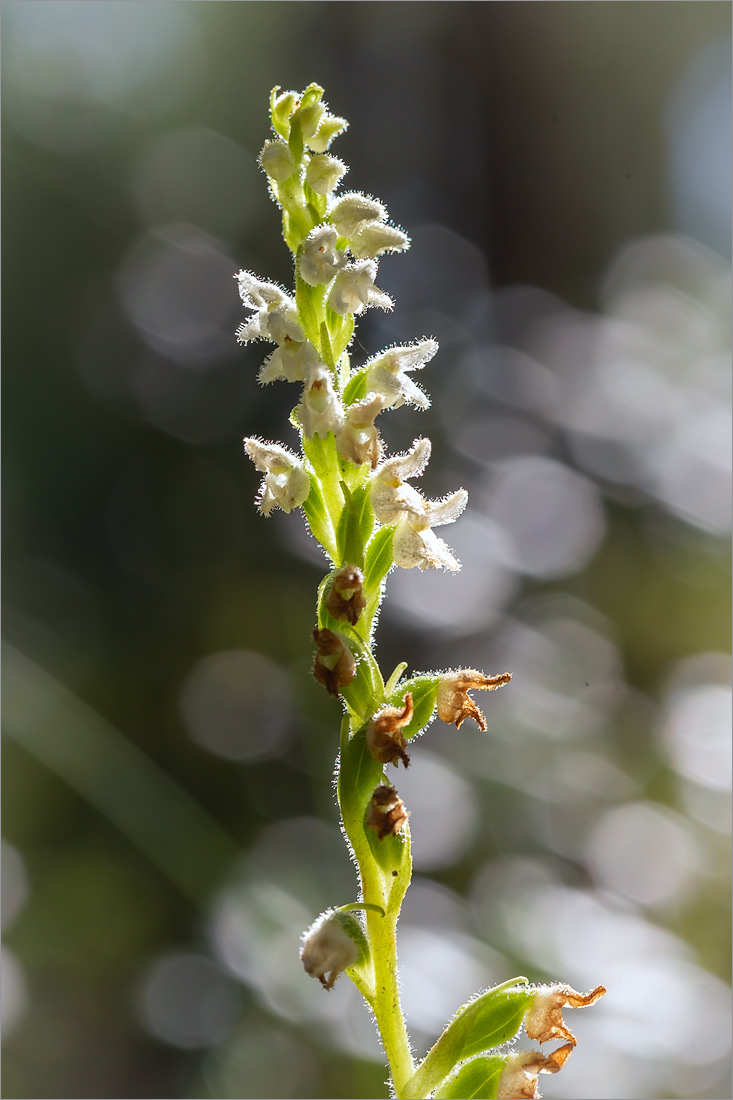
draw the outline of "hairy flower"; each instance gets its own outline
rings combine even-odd
[[[311,439],[315,434],[325,438],[329,432],[338,433],[343,423],[343,406],[334,388],[331,374],[320,362],[309,371],[305,381],[301,404],[298,408],[300,422],[306,435]]]
[[[359,192],[346,192],[332,203],[329,210],[330,217],[340,236],[350,239],[354,238],[364,226],[373,222],[384,222],[386,218],[386,210],[382,203]]]
[[[291,339],[301,341],[305,339],[300,325],[295,301],[280,288],[277,284],[259,279],[251,273],[242,270],[235,277],[238,281],[239,293],[245,307],[255,311],[249,319],[238,327],[236,334],[238,342],[243,344],[259,339],[271,340],[279,343],[276,333],[280,333],[282,340],[287,333]]]
[[[380,393],[372,393],[361,401],[349,407],[342,427],[336,436],[336,446],[341,457],[358,465],[369,461],[373,469],[377,465],[380,455],[380,447],[379,434],[374,422],[376,417],[385,408],[384,399]]]
[[[366,743],[374,759],[380,763],[397,763],[400,759],[406,768],[409,764],[409,756],[406,751],[406,744],[402,729],[411,722],[414,710],[412,693],[408,692],[404,696],[402,709],[391,706],[384,707],[371,719],[366,728]]]
[[[323,225],[312,230],[304,242],[298,260],[298,268],[302,279],[311,286],[324,285],[330,282],[334,276],[347,262],[344,254],[336,249],[338,235],[333,226]]]
[[[266,358],[259,372],[258,377],[260,384],[268,384],[276,380],[282,379],[293,382],[305,380],[313,370],[319,367],[325,369],[314,346],[308,340],[296,341],[286,336],[281,345]]]
[[[327,609],[333,618],[355,625],[366,605],[366,600],[363,594],[363,575],[360,569],[352,565],[346,565],[334,575],[325,601]]]
[[[471,690],[494,690],[510,681],[512,677],[510,672],[493,676],[487,676],[473,669],[463,669],[458,671],[446,673],[441,677],[436,700],[438,718],[449,724],[455,724],[457,730],[466,718],[472,718],[483,732],[487,729],[485,718],[480,709],[467,693]]]
[[[317,978],[326,990],[332,989],[337,978],[343,971],[357,962],[360,954],[359,946],[349,934],[347,922],[337,918],[347,916],[327,909],[304,934],[300,957],[307,974]]]
[[[356,661],[342,636],[328,629],[314,629],[313,638],[317,645],[313,673],[315,679],[325,687],[330,694],[338,695],[342,687],[347,686],[354,678],[356,671]]]
[[[310,159],[306,172],[306,182],[318,195],[327,195],[333,192],[348,169],[347,165],[338,158],[328,154],[314,154]]]
[[[341,316],[348,313],[359,314],[371,305],[387,310],[393,307],[392,299],[374,284],[377,271],[377,263],[372,260],[361,260],[343,267],[337,274],[328,296],[328,306]]]
[[[418,491],[404,482],[408,479],[420,476],[424,470],[431,454],[431,441],[424,437],[414,441],[411,449],[403,454],[393,456],[383,461],[373,472],[370,483],[370,498],[377,520],[386,525],[394,524],[406,514],[417,516],[421,514],[425,504],[424,499]]]
[[[259,510],[265,515],[269,515],[273,509],[279,507],[286,513],[303,504],[310,492],[310,478],[301,461],[285,447],[272,443],[266,443],[254,437],[244,439],[245,452],[252,460],[257,470],[265,475],[257,497]]]
[[[380,840],[392,835],[396,835],[401,829],[410,815],[405,809],[404,804],[394,788],[383,784],[375,790],[370,801],[365,819],[365,826],[377,834]]]
[[[423,368],[433,357],[438,349],[437,341],[427,338],[414,344],[398,346],[387,349],[367,362],[364,368],[367,378],[367,390],[382,393],[391,408],[397,408],[405,404],[410,404],[426,410],[430,404],[430,400],[421,388],[409,377],[407,372]]]
[[[259,163],[268,176],[278,182],[283,182],[295,171],[295,161],[287,143],[280,140],[266,142],[258,157]]]
[[[404,231],[394,226],[386,225],[381,221],[372,221],[364,224],[350,239],[349,248],[353,255],[358,258],[373,258],[385,252],[399,252],[407,250],[410,246],[410,239]]]
[[[542,1043],[554,1039],[561,1038],[567,1040],[574,1046],[577,1041],[572,1032],[564,1023],[562,1015],[563,1007],[577,1008],[590,1006],[606,993],[605,987],[601,984],[584,996],[567,985],[556,983],[538,987],[532,1004],[525,1016],[524,1023],[527,1036]]]
[[[496,1095],[498,1100],[536,1100],[540,1095],[538,1088],[538,1077],[540,1073],[555,1073],[559,1071],[573,1050],[573,1044],[568,1043],[546,1056],[538,1052],[531,1051],[510,1053],[506,1059],[506,1066],[500,1077]]]
[[[432,532],[433,527],[454,522],[464,510],[468,499],[465,490],[458,490],[443,500],[427,501],[416,489],[404,483],[404,479],[418,476],[424,469],[430,455],[431,445],[427,438],[414,441],[410,451],[383,461],[373,473],[370,488],[370,498],[377,519],[383,524],[396,524],[393,542],[393,555],[396,564],[403,568],[444,568],[455,572],[461,567],[448,546]]]

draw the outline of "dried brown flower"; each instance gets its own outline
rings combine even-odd
[[[362,589],[363,581],[363,575],[360,569],[352,565],[345,565],[333,578],[330,590],[326,598],[326,606],[330,614],[337,620],[347,621],[352,625],[356,624],[366,604]]]
[[[499,1080],[497,1095],[498,1100],[536,1100],[540,1095],[538,1088],[538,1073],[555,1073],[559,1071],[573,1050],[573,1043],[568,1043],[546,1056],[538,1052],[530,1051],[513,1053],[508,1056],[505,1068]]]
[[[563,1007],[577,1008],[591,1006],[607,991],[602,984],[584,996],[567,985],[556,983],[539,987],[531,1007],[526,1014],[524,1022],[526,1032],[529,1038],[537,1040],[541,1043],[554,1039],[562,1038],[569,1041],[572,1045],[576,1044],[575,1036],[564,1023],[562,1016]]]
[[[318,647],[315,657],[313,673],[315,679],[326,687],[330,694],[338,695],[340,690],[352,681],[356,672],[356,660],[342,637],[328,629],[314,629],[313,638]]]
[[[394,787],[383,785],[374,790],[366,815],[365,825],[377,834],[380,840],[390,835],[396,835],[400,830],[409,816],[409,812],[405,810],[404,804]]]
[[[366,741],[373,758],[380,763],[394,762],[397,767],[397,760],[401,760],[406,768],[409,764],[409,756],[405,750],[406,742],[401,730],[410,723],[413,713],[413,696],[408,691],[403,698],[403,708],[387,706],[371,719],[366,728]]]
[[[513,676],[509,673],[487,676],[473,669],[463,669],[456,672],[447,673],[442,676],[436,698],[438,718],[449,724],[455,723],[457,730],[466,718],[473,718],[481,730],[485,731],[487,727],[483,713],[474,701],[468,695],[468,690],[494,690],[510,681]]]

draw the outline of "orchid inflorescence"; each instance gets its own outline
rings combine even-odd
[[[294,256],[294,292],[242,270],[236,275],[241,299],[250,314],[236,332],[239,342],[266,341],[274,346],[259,369],[261,384],[283,380],[301,387],[290,421],[301,437],[301,452],[253,437],[245,440],[245,450],[263,477],[257,500],[261,513],[302,508],[311,532],[332,564],[318,589],[313,677],[343,704],[336,790],[345,834],[359,872],[360,900],[322,913],[304,935],[300,954],[305,970],[329,990],[344,971],[364,996],[376,1020],[396,1097],[536,1097],[539,1072],[557,1073],[576,1043],[562,1019],[561,1008],[590,1005],[606,991],[601,985],[585,996],[564,985],[532,986],[519,977],[487,991],[459,1009],[426,1057],[416,1065],[400,1005],[396,951],[396,924],[411,875],[409,813],[383,769],[388,764],[409,766],[408,746],[436,716],[458,728],[469,717],[484,731],[486,719],[468,692],[497,689],[510,681],[510,673],[488,676],[471,668],[403,677],[407,664],[400,664],[385,682],[373,652],[374,628],[391,568],[457,570],[461,567],[450,548],[432,529],[456,521],[466,507],[467,493],[461,488],[440,500],[428,500],[410,483],[423,473],[432,452],[429,438],[418,438],[405,453],[387,455],[376,419],[405,404],[427,409],[431,401],[411,375],[433,359],[439,347],[430,336],[385,349],[357,366],[349,354],[357,317],[369,308],[392,309],[393,301],[376,283],[381,256],[406,250],[411,243],[403,230],[389,222],[384,204],[355,190],[335,195],[348,167],[327,150],[348,123],[328,111],[321,88],[313,83],[301,94],[274,88],[269,102],[273,136],[258,157],[282,214],[284,239]],[[523,1023],[527,1036],[540,1042],[560,1038],[566,1042],[549,1055],[508,1048]]]

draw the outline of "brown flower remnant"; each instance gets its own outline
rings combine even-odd
[[[402,761],[405,767],[409,767],[409,757],[405,749],[406,742],[401,730],[410,723],[413,715],[413,696],[408,691],[403,698],[403,709],[391,706],[387,706],[371,719],[366,728],[366,743],[373,757],[378,763],[385,763]]]
[[[318,647],[315,657],[313,673],[316,680],[324,686],[330,694],[338,695],[341,688],[349,684],[354,678],[356,671],[356,662],[353,655],[341,636],[328,629],[314,629],[313,638]]]
[[[541,1043],[554,1039],[561,1038],[569,1041],[572,1045],[576,1045],[576,1038],[562,1019],[562,1007],[578,1008],[590,1006],[606,993],[605,987],[601,984],[584,996],[567,985],[556,983],[552,985],[539,986],[532,1005],[526,1014],[524,1022],[528,1038],[537,1040]]]
[[[325,602],[329,613],[337,620],[347,621],[352,625],[356,624],[366,604],[362,589],[363,581],[363,574],[356,566],[346,565],[334,576],[331,587]]]
[[[466,717],[474,719],[482,732],[488,728],[482,712],[468,694],[468,690],[494,690],[510,681],[512,676],[509,672],[493,676],[487,676],[473,669],[464,669],[456,672],[447,673],[442,676],[437,695],[437,713],[440,719],[448,724],[455,723],[457,730]]]
[[[506,1066],[499,1080],[496,1100],[536,1100],[540,1095],[538,1087],[538,1073],[555,1073],[559,1071],[573,1050],[573,1043],[567,1043],[548,1055],[532,1051],[511,1053],[507,1058]]]
[[[365,820],[366,827],[375,832],[380,840],[390,835],[396,835],[400,830],[409,816],[409,812],[405,810],[404,804],[393,787],[382,785],[375,790],[368,808]]]

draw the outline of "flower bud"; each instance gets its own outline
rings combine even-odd
[[[281,89],[277,86],[271,91],[270,102],[272,126],[281,137],[288,139],[290,132],[290,120],[298,102],[298,94],[293,91],[287,91],[278,95]]]
[[[317,978],[326,990],[332,989],[337,978],[345,969],[367,960],[369,956],[369,948],[359,922],[348,913],[337,910],[326,910],[304,934],[300,957],[307,974]]]
[[[258,159],[261,166],[268,176],[278,182],[286,180],[293,172],[295,168],[295,162],[292,154],[287,144],[281,140],[267,141],[261,152]]]
[[[318,647],[315,657],[313,673],[315,679],[325,687],[330,694],[338,695],[341,689],[351,683],[356,673],[356,662],[352,653],[341,636],[328,629],[314,629],[312,636]]]
[[[347,165],[334,156],[326,154],[313,154],[310,159],[306,173],[306,181],[313,191],[320,195],[328,195],[334,191],[348,170]]]
[[[366,827],[375,832],[380,840],[391,835],[395,835],[399,832],[409,816],[409,812],[405,810],[404,804],[393,787],[382,785],[375,790],[372,796],[365,819]]]
[[[387,213],[385,207],[377,200],[358,192],[347,192],[333,203],[329,211],[332,221],[340,236],[351,239],[366,225],[375,221],[382,222],[386,219]]]
[[[307,139],[308,146],[314,153],[324,153],[329,147],[334,138],[347,129],[349,124],[346,119],[327,113],[322,119],[315,134]]]
[[[536,1100],[540,1095],[538,1088],[538,1073],[555,1073],[559,1071],[573,1050],[573,1044],[567,1043],[545,1057],[539,1052],[530,1051],[510,1053],[506,1059],[506,1065],[500,1077],[496,1094],[498,1100]]]
[[[351,565],[345,565],[334,577],[326,601],[326,607],[333,618],[355,625],[366,605],[366,600],[362,591],[363,577],[361,570]]]
[[[402,711],[398,707],[386,706],[371,719],[366,728],[366,743],[373,758],[380,763],[393,763],[397,766],[398,759],[402,761],[405,768],[409,766],[409,756],[406,751],[406,744],[402,729],[410,723],[414,711],[412,694],[408,692],[404,695]]]
[[[410,245],[410,240],[406,233],[398,228],[386,225],[379,221],[375,221],[364,224],[350,240],[350,250],[355,257],[362,258],[373,258],[385,252],[398,252],[407,250]]]
[[[555,983],[537,987],[536,994],[531,1006],[525,1016],[524,1023],[527,1036],[542,1043],[549,1040],[561,1038],[567,1040],[574,1046],[577,1042],[574,1035],[564,1023],[562,1016],[562,1007],[587,1007],[595,1003],[607,991],[601,984],[584,996],[567,985]]]
[[[487,676],[473,669],[464,669],[456,672],[445,673],[442,677],[438,689],[436,701],[438,718],[449,724],[455,723],[457,730],[466,718],[472,718],[483,732],[487,729],[486,721],[484,715],[468,694],[468,690],[494,690],[510,681],[513,676],[509,673]]]

